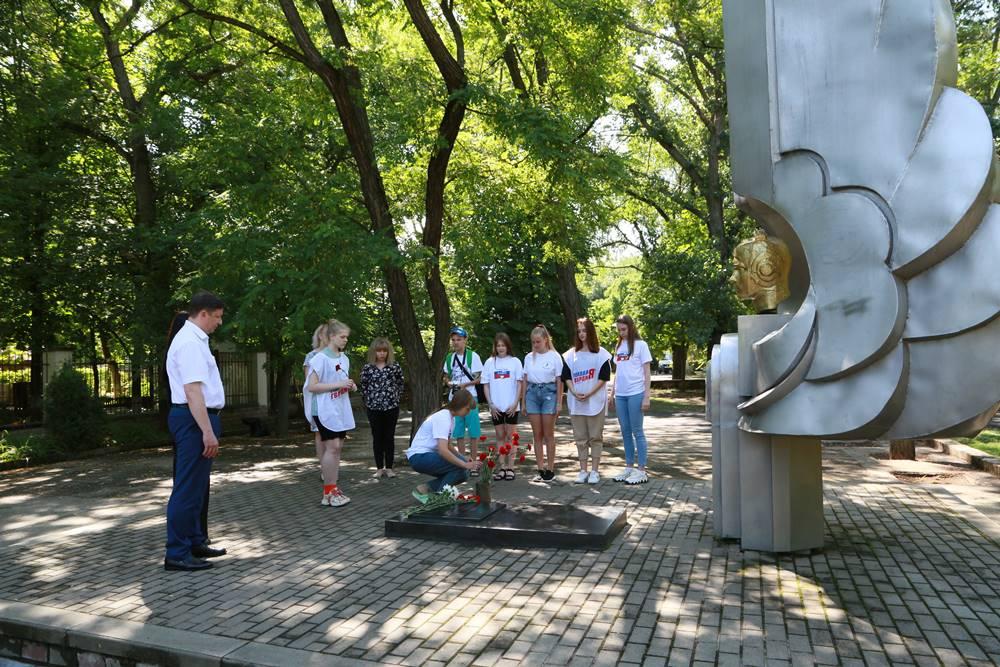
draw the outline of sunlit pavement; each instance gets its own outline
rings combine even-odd
[[[347,444],[341,484],[353,502],[342,508],[320,507],[321,483],[309,436],[286,439],[226,439],[213,478],[210,525],[214,544],[230,550],[210,572],[163,572],[164,506],[170,490],[171,452],[161,449],[0,474],[0,599],[261,644],[387,664],[427,665],[616,664],[778,665],[783,664],[1000,664],[1000,525],[994,522],[998,491],[992,480],[969,487],[903,483],[863,448],[829,447],[824,450],[827,533],[825,548],[814,553],[774,557],[711,538],[710,433],[697,412],[647,417],[651,478],[648,484],[628,488],[609,479],[621,466],[622,450],[616,422],[609,420],[603,482],[595,486],[572,484],[578,469],[567,419],[559,422],[559,476],[554,484],[531,483],[532,461],[520,467],[517,481],[495,483],[494,498],[511,503],[562,502],[626,507],[630,526],[607,551],[492,549],[383,537],[383,520],[411,504],[410,490],[424,478],[398,463],[396,480],[373,480],[365,427]],[[398,438],[397,459],[406,445]]]

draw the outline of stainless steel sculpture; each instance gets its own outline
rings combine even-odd
[[[1000,182],[988,118],[978,103],[957,89],[957,50],[953,15],[948,0],[723,0],[733,184],[739,205],[788,246],[792,257],[791,296],[777,307],[783,319],[740,324],[740,438],[755,434],[809,439],[817,448],[819,439],[919,438],[964,435],[982,429],[1000,404],[1000,285],[991,262],[1000,248]]]

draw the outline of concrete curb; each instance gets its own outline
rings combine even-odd
[[[938,442],[946,454],[961,459],[976,469],[982,470],[989,473],[994,476],[1000,478],[1000,459],[978,449],[947,439],[941,439],[936,441]]]
[[[379,663],[287,648],[216,635],[179,630],[148,624],[126,621],[18,602],[0,600],[0,636],[52,647],[61,653],[94,654],[150,665],[164,665],[184,667],[286,667],[290,665],[309,667],[370,667]]]

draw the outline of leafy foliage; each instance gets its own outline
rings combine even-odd
[[[67,363],[61,367],[54,375],[47,386],[44,401],[47,433],[52,440],[71,452],[103,446],[106,433],[106,420],[101,401],[93,395],[84,377]]]

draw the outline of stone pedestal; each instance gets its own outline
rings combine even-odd
[[[821,463],[821,445],[819,439],[761,435],[740,431],[741,477],[741,546],[746,549],[774,552],[799,551],[822,547],[824,539],[824,528]]]
[[[746,399],[762,390],[752,354],[753,344],[788,321],[787,316],[740,317],[740,334],[726,334],[713,350],[709,372],[708,414],[712,425],[713,468],[714,533],[718,538],[739,539],[743,548],[772,552],[798,551],[821,547],[824,539],[821,454],[819,438],[789,437],[748,432],[740,428],[741,411],[738,406]]]

